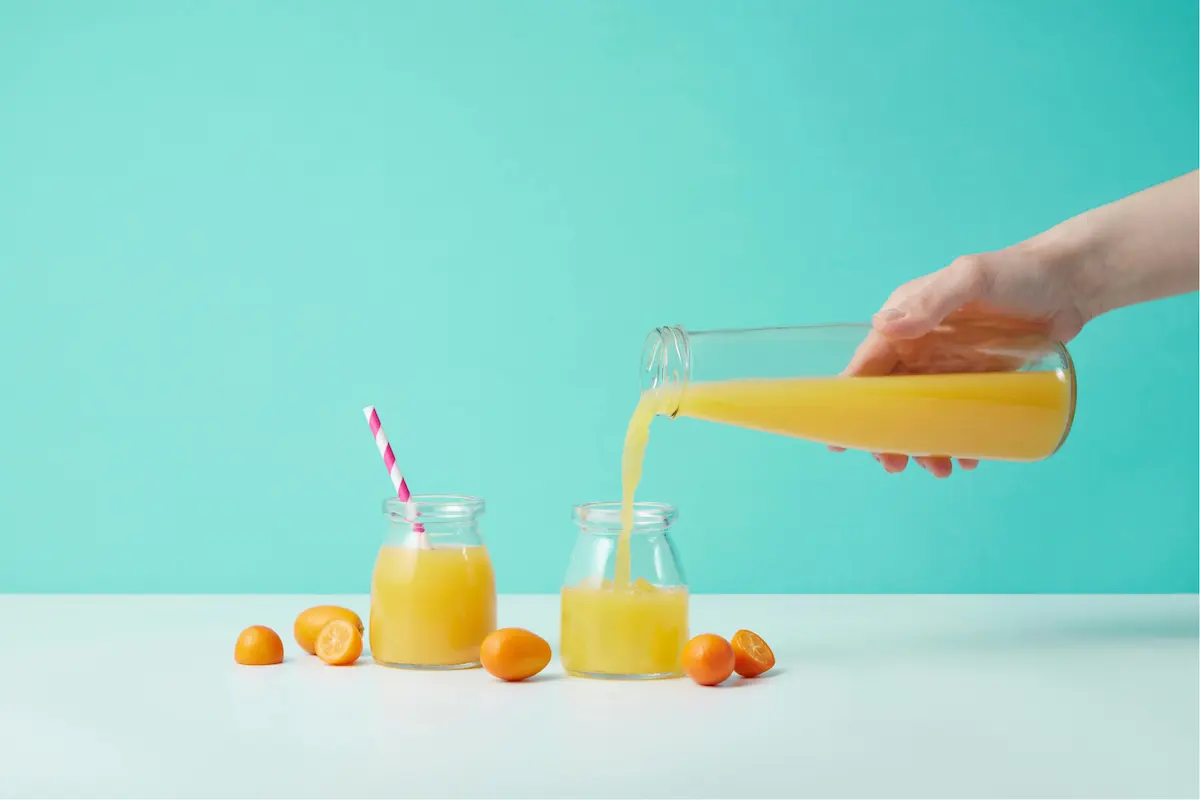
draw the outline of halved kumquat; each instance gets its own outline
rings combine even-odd
[[[283,644],[277,633],[269,627],[256,625],[247,628],[241,632],[236,642],[234,656],[238,664],[253,666],[272,665],[282,663],[284,655]]]
[[[334,619],[343,619],[354,625],[361,635],[365,628],[359,616],[355,612],[342,607],[330,605],[322,605],[307,609],[299,614],[294,622],[293,631],[296,641],[304,651],[310,654],[315,654],[315,642],[322,628],[330,621]]]
[[[353,664],[361,655],[363,648],[362,635],[354,624],[344,619],[332,619],[322,627],[315,641],[315,654],[325,663],[335,666],[347,666]]]
[[[761,637],[748,630],[739,630],[734,636],[731,641],[735,659],[734,669],[738,675],[744,678],[753,678],[771,669],[775,664],[775,658],[771,649]]]

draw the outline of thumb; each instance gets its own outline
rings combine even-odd
[[[931,331],[953,312],[972,302],[980,299],[986,288],[987,276],[985,268],[979,256],[968,256],[957,259],[944,269],[906,284],[896,291],[882,309],[873,317],[873,325],[881,333],[894,338],[916,338]]]

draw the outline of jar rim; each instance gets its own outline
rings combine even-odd
[[[622,527],[620,518],[622,503],[618,501],[606,501],[580,504],[573,507],[573,519],[578,526],[586,531],[591,530],[607,533],[620,532]],[[678,508],[669,504],[657,502],[640,501],[633,503],[633,525],[631,533],[648,533],[664,531],[672,525],[678,516]]]
[[[447,494],[428,494],[424,495],[411,495],[409,501],[403,501],[396,497],[386,498],[383,504],[384,513],[395,521],[414,522],[420,521],[429,522],[471,519],[482,513],[485,508],[484,500],[475,496]]]

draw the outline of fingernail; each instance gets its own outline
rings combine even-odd
[[[883,322],[894,322],[898,321],[906,316],[906,312],[895,308],[886,308],[875,314],[876,318]]]

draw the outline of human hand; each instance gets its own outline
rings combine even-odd
[[[1200,171],[1195,171],[1071,218],[1026,241],[1003,250],[958,258],[948,267],[898,287],[873,320],[873,328],[844,373],[851,375],[875,375],[1018,370],[1021,358],[1006,364],[1006,353],[1023,353],[1030,342],[1068,342],[1092,318],[1119,308],[1200,290]],[[923,456],[916,461],[937,477],[949,477],[954,466],[949,458]],[[888,472],[902,472],[910,459],[904,454],[875,454]],[[988,338],[1010,343],[1017,334],[1017,347],[988,347]],[[972,470],[977,463],[962,459],[961,467]],[[1025,333],[1031,338],[1023,344],[1018,338]]]
[[[1076,285],[1072,261],[1058,248],[1044,240],[1034,239],[1004,250],[959,258],[947,267],[898,287],[872,321],[873,327],[843,373],[852,376],[869,376],[950,372],[992,372],[1019,369],[1025,359],[1011,354],[1047,342],[1066,342],[1078,334],[1086,320]],[[937,478],[946,478],[954,471],[951,457],[923,456],[914,460]],[[889,474],[903,471],[911,458],[905,454],[872,454]],[[970,471],[979,464],[975,459],[960,459],[959,466]],[[991,341],[1010,346],[989,347]]]

